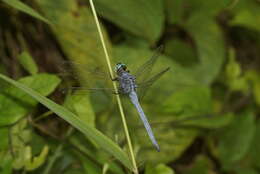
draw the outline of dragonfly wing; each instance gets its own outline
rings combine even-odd
[[[109,74],[103,71],[101,67],[95,66],[94,67],[92,66],[87,65],[77,62],[67,61],[63,61],[59,67],[60,75],[63,77],[70,77],[74,79],[79,80],[78,71],[79,71],[83,74],[87,76],[89,77],[87,78],[102,79],[107,79],[109,78]]]
[[[97,92],[101,92],[101,91],[110,93],[115,94],[119,94],[119,92],[116,92],[114,89],[110,88],[94,88],[78,87],[67,87],[69,88],[64,88],[60,90],[64,93],[71,92],[75,92],[75,94],[80,95],[85,95],[86,93]]]
[[[163,51],[163,47],[162,45],[158,47],[155,51],[155,52],[151,58],[138,68],[136,72],[135,71],[134,75],[137,79],[138,82],[141,82],[148,78],[151,72],[153,67],[162,51]]]
[[[147,91],[154,83],[156,81],[164,74],[170,70],[170,67],[168,67],[164,69],[160,72],[151,77],[142,83],[137,84],[137,89],[139,94],[139,98],[141,101],[144,97]]]

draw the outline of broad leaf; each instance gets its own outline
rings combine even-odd
[[[258,174],[259,172],[253,168],[236,168],[236,170],[237,174]]]
[[[223,166],[223,168],[227,169],[232,168],[235,163],[236,162],[245,156],[245,155],[248,151],[252,141],[255,130],[254,117],[251,112],[248,111],[243,114],[237,115],[228,127],[221,131],[219,135],[219,145],[218,147],[219,157]]]
[[[260,155],[259,157],[260,149],[260,122],[259,119],[256,123],[256,129],[253,139],[253,141],[250,148],[249,155],[251,158],[252,162],[255,166],[260,167]]]
[[[79,116],[80,118],[84,123],[85,124],[89,124],[87,125],[95,127],[95,116],[93,111],[89,100],[87,96],[83,95],[79,95],[76,94],[72,95],[71,95],[66,98],[64,105],[66,107],[72,112]]]
[[[198,156],[197,156],[195,160],[192,165],[193,166],[190,166],[186,168],[185,168],[183,173],[186,174],[207,174],[213,172],[213,168],[212,170],[213,165],[212,165],[210,160],[205,156],[201,155],[200,155]]]
[[[183,24],[187,18],[191,17],[199,13],[203,13],[206,16],[214,17],[214,16],[218,15],[219,12],[224,9],[228,9],[232,2],[232,0],[222,0],[214,1],[194,0],[185,1],[181,0],[166,0],[166,5],[167,19],[169,23],[174,24]],[[197,24],[200,25],[201,23]]]
[[[238,1],[238,2],[233,10],[234,14],[234,18],[230,21],[230,24],[234,26],[243,26],[252,29],[260,31],[260,21],[260,13],[259,15],[260,6],[258,2],[253,0],[250,0],[246,1]]]
[[[147,165],[145,172],[145,174],[173,174],[176,172],[172,171],[174,170],[164,164],[159,164],[155,166],[149,165]]]
[[[27,114],[37,105],[37,101],[20,90],[12,86],[11,86],[2,90],[0,94],[0,125],[8,125],[14,123],[23,117]],[[29,86],[33,89],[37,91],[42,95],[46,96],[53,92],[57,86],[60,82],[60,80],[57,76],[48,74],[38,74],[32,76],[26,77],[19,80],[19,82]]]
[[[188,31],[194,40],[196,45],[197,50],[200,63],[196,68],[191,70],[197,75],[197,80],[205,84],[210,84],[216,77],[220,71],[222,65],[225,58],[225,50],[223,37],[219,27],[214,20],[214,18],[207,17],[202,13],[196,13],[196,15],[192,16],[185,25],[185,27]]]
[[[50,0],[37,0],[38,5],[49,20],[55,24],[51,27],[62,49],[70,61],[75,62],[78,64],[86,65],[86,68],[89,68],[97,66],[101,68],[106,68],[106,62],[104,57],[104,53],[98,33],[96,25],[94,19],[90,10],[85,6],[79,6],[76,1],[68,1],[58,0],[54,1]],[[76,70],[78,76],[81,84],[89,83],[89,79],[84,71],[76,66],[73,66],[74,70]],[[106,44],[108,48],[110,48],[110,44],[107,40]],[[104,35],[106,36],[105,30],[103,30]]]
[[[123,0],[125,1],[117,0],[109,0],[111,1],[103,0],[98,0],[93,2],[96,5],[98,13],[103,17],[106,18],[125,30],[130,32],[136,35],[144,38],[150,42],[148,43],[155,43],[160,37],[163,30],[164,21],[163,4],[163,0],[149,0],[151,1],[143,0]]]
[[[164,107],[163,111],[166,113],[172,113],[176,115],[184,116],[205,115],[209,114],[211,112],[212,106],[210,92],[209,88],[205,87],[199,87],[201,86],[195,87],[196,86],[192,87],[188,87],[181,90],[171,95],[164,103]]]

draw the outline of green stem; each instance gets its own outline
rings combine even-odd
[[[64,144],[60,144],[57,148],[53,156],[50,158],[48,163],[46,167],[43,172],[43,174],[49,174],[55,162],[61,155],[61,154]]]
[[[137,167],[135,158],[131,141],[129,133],[128,128],[125,117],[124,111],[122,105],[121,99],[120,99],[119,95],[116,95],[116,97],[120,113],[123,124],[124,130],[128,144],[131,158],[133,165],[134,169],[133,169],[135,174],[138,174],[138,169]],[[90,3],[91,7],[94,17],[97,27],[98,31],[102,44],[103,49],[105,54],[106,61],[109,69],[110,76],[113,78],[114,78],[112,69],[110,60],[106,46],[103,34],[102,33],[100,25],[96,12],[93,2],[93,0],[90,0]],[[118,91],[117,87],[116,82],[113,81],[113,86],[116,92]]]
[[[44,113],[35,119],[34,122],[36,122],[51,115],[52,114],[54,113],[52,111],[48,111]]]
[[[72,133],[74,129],[73,127],[70,127],[67,132],[65,137],[62,143],[60,144],[59,145],[56,149],[52,157],[50,158],[48,163],[42,174],[48,174],[50,173],[53,166],[56,161],[62,154],[61,154],[66,140]]]

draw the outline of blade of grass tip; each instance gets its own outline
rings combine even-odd
[[[123,124],[124,130],[128,144],[131,158],[133,165],[134,169],[133,170],[135,174],[138,174],[138,169],[136,163],[135,157],[134,154],[130,137],[128,129],[126,122],[124,111],[122,105],[121,100],[119,96],[120,95],[116,95],[118,105],[121,117]],[[94,15],[95,22],[97,26],[98,31],[101,41],[102,45],[105,55],[106,60],[109,70],[110,75],[113,79],[114,78],[112,69],[111,65],[110,60],[106,46],[104,38],[97,15],[94,4],[93,5],[93,0],[89,0],[90,2],[91,7],[93,15]],[[117,83],[113,81],[113,86],[116,92],[118,91],[116,84]]]

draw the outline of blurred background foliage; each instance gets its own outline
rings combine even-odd
[[[255,174],[260,173],[260,124],[259,119],[260,91],[260,0],[254,0],[129,0],[94,0],[113,63],[123,62],[129,65],[129,70],[134,70],[152,56],[156,47],[164,44],[164,50],[154,69],[154,73],[169,65],[172,69],[150,88],[142,103],[144,109],[152,126],[161,148],[159,153],[152,147],[136,111],[127,99],[123,100],[135,153],[141,173],[148,174]],[[84,68],[99,66],[105,71],[107,70],[103,52],[88,0],[0,0],[0,72],[48,97],[57,103],[64,106],[77,115],[82,124],[101,131],[127,152],[127,146],[119,113],[114,97],[106,93],[89,93],[78,95],[74,93],[63,93],[59,89],[76,84],[85,85],[94,84],[96,79],[90,78]],[[113,154],[104,152],[104,146],[113,147],[105,142],[103,146],[78,131],[45,107],[20,90],[0,80],[0,173],[6,174],[15,173],[27,173],[106,174],[117,174],[130,173],[127,168],[114,158]],[[65,61],[76,62],[77,66],[67,66]],[[104,85],[111,85],[111,81]],[[76,78],[70,78],[70,74]]]

